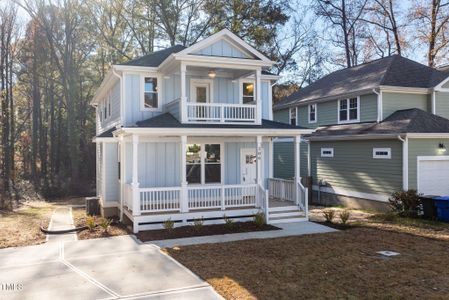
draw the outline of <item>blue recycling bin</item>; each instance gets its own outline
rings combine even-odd
[[[449,222],[449,196],[439,196],[441,197],[437,197],[433,198],[437,211],[437,217],[439,220]]]

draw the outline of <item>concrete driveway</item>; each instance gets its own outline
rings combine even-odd
[[[153,245],[139,243],[131,236],[68,242],[57,242],[34,246],[4,249],[0,249],[0,299],[135,299],[222,299],[208,284]]]

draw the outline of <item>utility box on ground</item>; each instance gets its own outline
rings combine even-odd
[[[96,216],[100,215],[100,211],[99,198],[97,197],[87,197],[85,198],[86,202],[86,214],[92,216]]]

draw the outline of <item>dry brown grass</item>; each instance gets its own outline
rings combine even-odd
[[[111,224],[106,232],[98,225],[93,231],[85,230],[81,231],[77,233],[78,239],[82,240],[87,239],[101,238],[104,237],[117,236],[130,234],[131,232],[126,226],[120,223],[121,224]],[[77,227],[86,226],[87,217],[85,208],[73,208],[72,211],[75,226]],[[96,217],[97,225],[99,222],[99,217]]]
[[[34,200],[20,201],[20,206],[12,211],[4,211],[0,210],[0,248],[34,245],[44,243],[47,236],[40,231],[40,226],[47,228],[53,212],[56,207],[84,204],[84,198],[63,198],[61,199],[53,200],[50,202],[39,200]]]
[[[41,201],[28,201],[23,203],[21,207],[13,211],[0,211],[0,248],[15,247],[20,246],[41,244],[45,242],[46,236],[40,230],[41,224],[46,227],[47,227],[52,213],[55,207],[52,203]]]
[[[432,231],[440,233],[432,238],[427,237],[414,226],[415,231],[404,230],[403,226],[398,224],[390,224],[391,228],[375,227],[376,222],[368,223],[369,227],[355,227],[348,230],[332,233],[263,240],[252,240],[219,244],[210,244],[167,249],[168,253],[210,283],[225,299],[310,299],[333,299],[338,298],[361,299],[446,299],[449,292],[449,271],[447,264],[449,250],[448,233],[441,233],[440,228]],[[399,257],[385,258],[375,254],[381,250],[389,250],[401,253]],[[430,232],[430,226],[424,229]]]

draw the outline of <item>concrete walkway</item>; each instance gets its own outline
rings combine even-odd
[[[71,229],[75,228],[73,220],[72,211],[72,207],[59,207],[61,208],[56,208],[52,215],[49,225],[48,230],[62,230]],[[71,233],[63,234],[47,234],[47,242],[62,242],[73,241],[77,240],[77,236],[75,232]]]
[[[295,222],[297,223],[274,224],[277,227],[281,228],[283,230],[278,230],[254,232],[241,233],[207,236],[185,238],[154,241],[146,242],[146,244],[151,244],[156,245],[162,248],[169,248],[177,246],[181,246],[212,243],[219,243],[253,239],[263,239],[284,237],[291,236],[296,236],[308,234],[335,232],[335,229],[312,222]]]
[[[222,299],[209,284],[160,250],[157,246],[141,244],[133,235],[116,237],[43,244],[34,246],[0,249],[0,282],[4,288],[0,288],[0,299],[72,299],[76,300],[93,299],[192,299]]]

